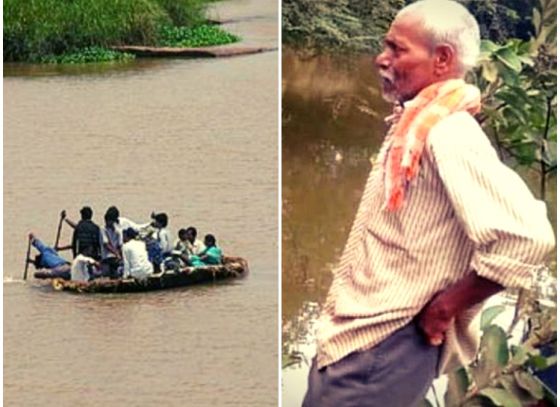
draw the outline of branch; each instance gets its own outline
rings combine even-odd
[[[543,136],[544,141],[541,146],[541,157],[545,157],[546,149],[546,142],[548,139],[548,135],[550,124],[550,120],[552,108],[552,98],[547,96],[547,114],[545,128]],[[546,175],[547,173],[546,164],[542,158],[541,159],[540,167],[541,169],[541,199],[545,201],[546,193]]]

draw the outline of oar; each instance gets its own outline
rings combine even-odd
[[[60,218],[58,226],[56,238],[54,247],[55,249],[55,251],[58,247],[59,242],[60,238],[63,221],[66,215],[65,210],[63,210],[60,215]]]
[[[26,257],[25,266],[23,277],[23,281],[27,279],[28,267],[30,262],[29,259],[31,247],[31,238],[28,239],[28,244]]]

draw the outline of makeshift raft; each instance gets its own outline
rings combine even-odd
[[[245,277],[249,272],[247,260],[237,257],[225,257],[223,265],[211,265],[199,267],[187,267],[177,271],[168,271],[152,275],[144,280],[99,278],[88,282],[72,281],[66,280],[49,275],[49,272],[39,271],[34,274],[35,278],[42,279],[50,279],[53,288],[58,291],[69,291],[79,293],[126,293],[152,291],[186,286],[217,281],[221,280]]]

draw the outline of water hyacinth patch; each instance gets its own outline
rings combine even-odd
[[[162,26],[160,33],[160,39],[159,44],[164,46],[175,47],[197,47],[221,45],[237,42],[241,39],[237,36],[229,33],[216,26],[207,24],[203,24],[192,28],[186,27]]]
[[[41,58],[40,62],[46,63],[63,64],[77,64],[97,62],[122,62],[131,60],[135,58],[134,55],[127,53],[115,51],[101,47],[86,47],[86,48],[67,53],[60,55],[49,55]]]

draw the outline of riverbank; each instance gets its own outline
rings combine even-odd
[[[184,0],[180,1],[150,0],[139,3],[129,0],[125,0],[115,3],[108,0],[57,2],[53,0],[39,0],[35,2],[22,2],[15,0],[6,0],[3,5],[4,15],[4,47],[3,56],[5,62],[76,63],[111,61],[133,58],[133,54],[123,54],[110,48],[126,45],[135,45],[161,47],[195,48],[229,44],[239,42],[241,38],[224,30],[217,24],[206,19],[207,8],[211,0]]]

